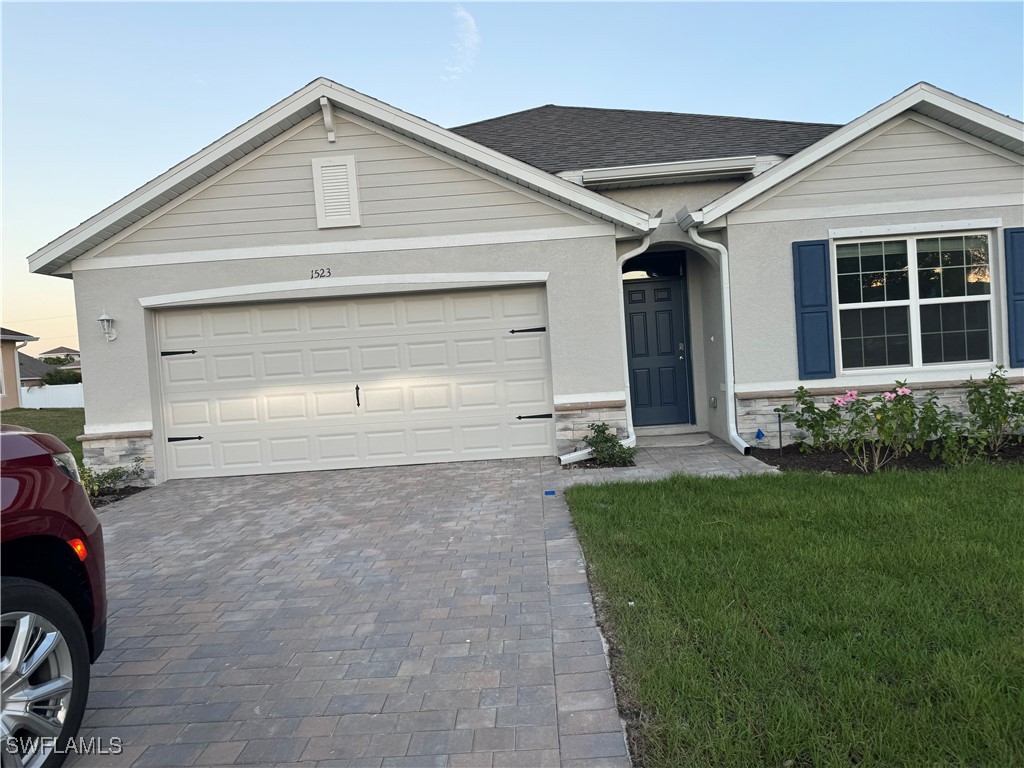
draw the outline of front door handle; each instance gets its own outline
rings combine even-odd
[[[678,344],[679,360],[685,360],[685,342],[679,342]]]

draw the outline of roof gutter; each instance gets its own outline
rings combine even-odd
[[[637,439],[634,427],[632,413],[627,340],[626,335],[624,297],[621,283],[622,267],[627,260],[646,251],[650,243],[651,237],[661,222],[663,211],[659,210],[657,214],[651,218],[651,229],[644,236],[637,247],[626,252],[618,257],[615,262],[616,274],[620,283],[618,294],[618,304],[620,320],[620,337],[622,349],[624,380],[626,427],[627,435],[619,441],[623,446],[630,447],[635,446]],[[592,450],[588,448],[570,453],[558,457],[560,464],[564,465],[589,458],[592,454]]]
[[[725,397],[728,441],[743,455],[751,455],[751,446],[739,436],[736,424],[734,354],[733,348],[729,253],[724,245],[701,237],[698,232],[700,213],[692,214],[684,208],[677,215],[677,221],[695,244],[715,251],[719,258],[722,312],[723,316],[723,341],[725,357]]]

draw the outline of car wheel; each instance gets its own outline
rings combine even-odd
[[[68,602],[53,589],[32,580],[5,577],[2,581],[2,614],[0,618],[0,676],[3,694],[0,712],[0,761],[3,766],[24,766],[28,768],[54,768],[64,763],[66,742],[77,735],[84,711],[89,687],[89,658],[86,637],[80,619]]]

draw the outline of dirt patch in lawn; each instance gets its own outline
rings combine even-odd
[[[860,470],[852,466],[846,455],[839,451],[823,451],[801,452],[798,445],[794,444],[778,449],[752,448],[751,454],[760,461],[785,471],[799,471],[834,474],[863,474]],[[930,459],[931,444],[928,444],[922,452],[915,452],[887,463],[882,470],[933,471],[945,468],[940,458]],[[1013,442],[989,460],[995,464],[1024,464],[1024,444]]]

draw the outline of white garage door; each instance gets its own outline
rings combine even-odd
[[[544,288],[523,287],[508,289],[168,310],[158,314],[163,420],[170,478],[182,478],[548,455],[554,454],[554,426]]]

